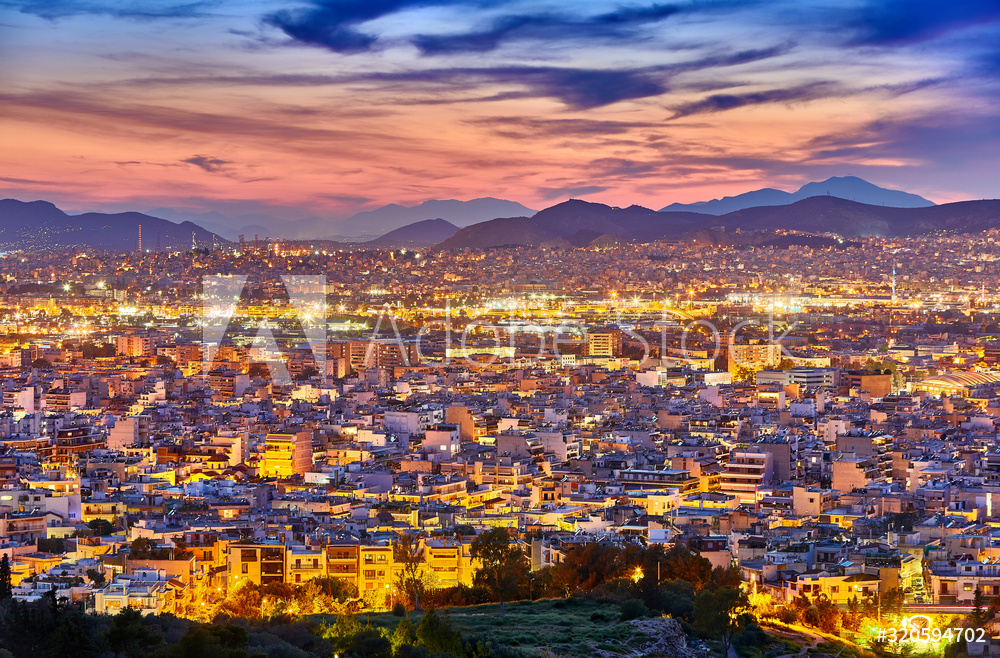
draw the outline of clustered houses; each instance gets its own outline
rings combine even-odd
[[[969,604],[976,593],[1000,595],[1000,451],[997,447],[1000,391],[992,312],[960,290],[995,274],[996,260],[980,258],[989,245],[971,245],[948,271],[912,256],[936,247],[925,239],[913,240],[896,268],[919,304],[887,299],[888,271],[876,256],[899,246],[872,239],[850,253],[833,250],[770,254],[668,244],[563,253],[543,261],[529,250],[427,256],[346,251],[337,257],[357,267],[331,271],[327,298],[353,320],[334,317],[321,360],[290,327],[270,282],[254,284],[241,328],[273,319],[289,378],[283,381],[252,342],[223,342],[205,359],[191,296],[198,273],[240,267],[294,272],[308,254],[273,246],[259,254],[145,254],[118,261],[92,254],[57,261],[44,256],[11,264],[1,318],[9,334],[0,366],[0,553],[9,557],[17,598],[33,599],[52,589],[101,613],[127,607],[194,616],[244,582],[301,584],[318,577],[345,580],[373,607],[387,607],[397,599],[401,563],[393,550],[401,535],[414,535],[420,573],[428,587],[470,585],[477,569],[470,543],[483,528],[506,527],[536,570],[558,563],[568,546],[590,541],[690,545],[717,566],[737,565],[750,586],[785,601],[823,596],[838,604],[901,589],[908,604]],[[686,316],[730,326],[752,321],[748,334],[714,348],[709,331],[695,334],[651,311],[615,305],[638,285],[685,292],[670,296]],[[466,295],[462,317],[492,313],[500,340],[472,329],[460,348],[441,310],[447,295]],[[364,337],[361,322],[413,320],[419,312],[429,329],[420,335]],[[86,294],[66,298],[24,283],[70,274]],[[788,333],[779,342],[759,328],[781,302]],[[529,285],[508,275],[537,264],[540,280]],[[803,273],[794,292],[780,287],[794,266]],[[371,274],[361,303],[361,271]],[[581,331],[553,331],[561,321]]]

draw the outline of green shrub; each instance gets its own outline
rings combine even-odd
[[[649,616],[650,612],[646,605],[640,599],[628,599],[620,605],[621,621],[627,621],[638,618]]]

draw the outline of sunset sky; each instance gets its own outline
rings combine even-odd
[[[0,131],[0,196],[50,200],[69,210],[148,210],[159,206],[231,214],[260,211],[284,217],[339,216],[391,202],[411,204],[430,199],[500,197],[538,209],[572,197],[619,205],[662,206],[734,194],[765,186],[792,190],[811,180],[850,174],[939,201],[1000,197],[1000,7],[996,0],[612,2],[597,1],[407,0],[204,1],[0,0]]]

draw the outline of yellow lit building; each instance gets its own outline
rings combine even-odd
[[[312,434],[308,431],[300,431],[295,433],[267,434],[265,438],[264,453],[260,468],[260,475],[264,477],[285,478],[303,474],[311,470],[313,454],[312,447]]]

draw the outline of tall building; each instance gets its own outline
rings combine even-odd
[[[148,445],[150,434],[150,417],[146,415],[139,415],[118,419],[109,433],[107,444],[109,450],[119,450],[138,445]]]
[[[739,366],[756,370],[775,366],[780,363],[782,356],[781,346],[773,343],[738,344],[730,341],[728,348],[728,370],[735,373]]]
[[[769,452],[732,452],[721,477],[720,490],[725,493],[736,496],[741,503],[756,503],[759,488],[772,482],[774,478],[773,461],[773,455]]]
[[[601,356],[612,357],[621,355],[623,346],[622,331],[616,328],[606,328],[592,331],[587,333],[587,356]]]
[[[292,433],[270,433],[265,436],[264,455],[260,468],[260,476],[265,477],[285,478],[303,474],[310,471],[312,466],[312,432],[305,430]]]

